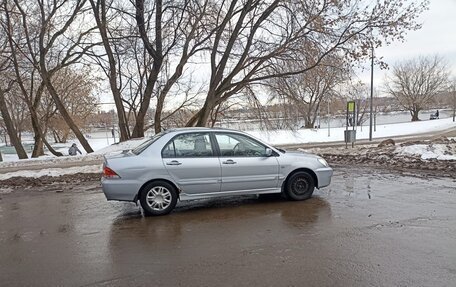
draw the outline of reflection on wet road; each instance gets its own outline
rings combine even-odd
[[[175,212],[166,217],[144,218],[135,204],[107,202],[94,183],[61,193],[45,192],[18,192],[0,196],[0,285],[73,286],[213,286],[218,285],[265,286],[452,286],[456,280],[456,181],[451,179],[423,179],[407,176],[400,176],[376,170],[338,168],[330,187],[317,191],[312,199],[304,202],[287,202],[278,197],[263,199],[248,197],[199,201],[179,204]]]

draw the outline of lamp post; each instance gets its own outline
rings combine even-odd
[[[374,47],[372,46],[371,65],[371,85],[370,104],[370,113],[369,136],[369,141],[372,141],[372,132],[373,120],[372,116],[373,112],[373,78],[374,60]]]
[[[456,114],[456,85],[454,84],[453,83],[452,90],[452,97],[453,113],[453,122],[455,122]]]
[[[327,114],[328,120],[327,118],[328,124],[328,137],[330,137],[330,102],[328,99],[327,106]]]

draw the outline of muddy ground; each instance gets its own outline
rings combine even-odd
[[[2,286],[453,286],[456,281],[456,180],[452,178],[409,176],[380,169],[336,166],[332,184],[327,188],[317,190],[312,199],[302,202],[288,202],[278,197],[262,200],[252,196],[179,203],[176,211],[165,217],[145,218],[134,204],[106,201],[97,181],[57,183],[5,190],[0,195],[0,281]]]
[[[423,159],[421,155],[402,154],[397,150],[401,148],[414,145],[426,146],[430,150],[444,147],[446,155],[452,156],[456,156],[456,140],[445,137],[439,137],[428,140],[414,140],[397,143],[392,140],[387,141],[387,143],[393,142],[394,145],[371,144],[357,145],[353,148],[349,146],[346,148],[340,146],[336,147],[320,147],[300,149],[299,150],[307,151],[318,154],[327,160],[330,164],[335,165],[376,167],[389,170],[403,174],[416,174],[422,176],[434,176],[456,178],[456,160]]]

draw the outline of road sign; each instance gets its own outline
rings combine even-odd
[[[347,104],[347,108],[348,112],[355,112],[355,101],[349,101]]]

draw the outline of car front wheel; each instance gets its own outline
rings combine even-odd
[[[174,208],[177,202],[178,195],[176,189],[170,184],[166,182],[162,181],[156,181],[148,184],[144,187],[140,195],[140,203],[144,211],[145,215],[153,215],[151,216],[165,215],[171,212]]]
[[[288,199],[298,201],[307,199],[311,197],[315,188],[315,182],[312,176],[308,173],[303,171],[299,171],[292,174],[286,183],[285,190],[285,194]]]

